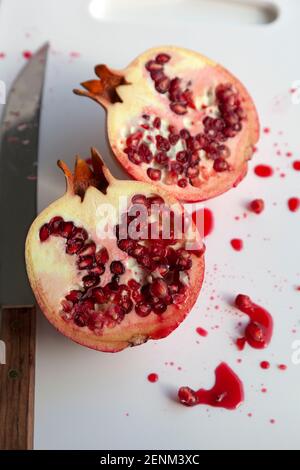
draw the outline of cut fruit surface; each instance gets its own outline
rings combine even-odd
[[[177,223],[186,219],[182,207],[176,199],[162,189],[149,184],[135,181],[117,181],[103,164],[96,150],[92,149],[93,170],[84,160],[77,159],[74,175],[63,162],[58,162],[67,180],[67,193],[42,212],[33,223],[29,231],[26,243],[26,264],[30,283],[41,309],[51,323],[66,336],[85,346],[107,352],[114,352],[143,343],[150,339],[158,339],[167,336],[182,322],[193,306],[201,289],[204,272],[203,244],[194,223],[190,219],[186,231]]]
[[[137,180],[150,182],[158,187],[163,188],[183,201],[197,201],[209,199],[223,193],[238,184],[247,173],[247,163],[252,155],[259,136],[259,121],[253,101],[244,86],[226,69],[196,52],[173,46],[166,46],[151,49],[140,55],[126,69],[119,71],[112,70],[103,65],[96,66],[95,71],[100,80],[92,80],[81,83],[85,90],[74,90],[76,94],[90,97],[103,106],[107,112],[107,125],[108,137],[113,153],[128,173]]]

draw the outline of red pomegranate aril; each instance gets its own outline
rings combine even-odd
[[[143,297],[141,293],[137,290],[133,290],[131,295],[133,300],[137,303],[142,301],[143,299]]]
[[[141,317],[145,317],[149,315],[150,314],[152,309],[150,304],[145,303],[141,302],[137,304],[136,303],[135,310],[136,314]]]
[[[167,77],[163,77],[155,81],[155,89],[161,94],[163,94],[167,92],[169,88],[170,84],[170,79]]]
[[[170,149],[170,145],[169,140],[160,135],[156,135],[155,137],[156,141],[156,146],[158,150],[165,151],[169,151]]]
[[[175,174],[179,174],[183,173],[184,168],[182,164],[176,161],[171,161],[170,164],[170,168],[171,172],[174,172]]]
[[[66,294],[66,299],[74,304],[75,303],[77,303],[82,297],[83,293],[79,290],[72,290],[67,296]]]
[[[147,199],[145,195],[137,194],[138,195],[134,195],[131,200],[132,204],[137,204],[146,205],[147,203]]]
[[[147,174],[150,179],[154,181],[157,181],[161,179],[161,170],[152,168],[148,168],[147,170]]]
[[[148,71],[161,70],[162,68],[162,64],[160,64],[153,60],[151,60],[147,62],[145,66]]]
[[[79,253],[80,255],[81,256],[94,255],[96,250],[96,244],[94,242],[90,242],[90,243],[85,244],[82,249],[81,249]]]
[[[70,238],[73,234],[74,226],[73,222],[69,221],[62,223],[61,232],[61,236],[65,238]]]
[[[170,134],[169,136],[169,140],[170,144],[174,146],[175,145],[176,145],[180,138],[181,137],[177,134]]]
[[[149,147],[146,143],[142,142],[139,146],[138,151],[138,155],[141,157],[142,161],[146,163],[150,163],[152,161],[153,157],[153,155]]]
[[[147,203],[148,207],[151,207],[153,205],[163,205],[165,201],[164,200],[161,196],[155,195],[156,196],[151,196],[147,198]]]
[[[186,172],[186,175],[190,178],[194,178],[198,176],[199,174],[199,168],[195,167],[189,167]]]
[[[185,140],[187,140],[190,136],[190,132],[186,129],[181,129],[179,135],[180,133],[180,137]]]
[[[170,108],[175,114],[179,115],[183,115],[187,113],[187,111],[186,106],[183,105],[179,103],[172,103],[170,104]]]
[[[167,284],[164,280],[160,279],[155,279],[152,283],[150,287],[150,290],[152,294],[160,299],[162,299],[168,295],[168,288]]]
[[[163,78],[165,78],[165,73],[164,75],[163,69],[157,69],[159,70],[154,70],[150,72],[150,77],[151,75],[152,80],[156,81],[155,82]]]
[[[170,55],[169,55],[165,53],[161,53],[157,55],[155,59],[155,62],[159,64],[164,64],[170,61],[171,58]]]
[[[56,217],[52,219],[49,224],[50,228],[50,231],[51,235],[56,236],[61,236],[62,232],[63,224],[63,219],[60,217]]]
[[[100,282],[100,278],[98,275],[90,274],[85,276],[82,279],[83,283],[85,288],[89,288],[94,287]]]
[[[92,296],[94,300],[97,304],[102,304],[106,303],[108,299],[107,296],[104,291],[102,287],[98,287],[92,290]]]
[[[264,200],[262,199],[256,199],[250,202],[249,209],[253,212],[257,214],[259,214],[263,212],[265,205]]]
[[[50,229],[49,224],[44,224],[41,228],[39,232],[40,241],[43,242],[47,240],[49,238],[50,234]]]
[[[80,313],[79,313],[75,315],[73,320],[75,324],[79,327],[85,327],[87,324],[87,318],[84,314]]]
[[[177,181],[179,182],[177,183],[179,187],[183,188],[187,187],[188,183],[188,180],[184,178],[181,179]]]
[[[161,119],[158,117],[156,117],[153,122],[153,127],[157,129],[160,129],[161,125]]]
[[[138,145],[143,136],[143,133],[140,131],[138,131],[132,134],[127,137],[126,142],[127,147],[132,148],[136,148]]]
[[[121,261],[113,261],[110,266],[110,270],[113,274],[122,275],[125,271],[125,267]]]
[[[97,264],[99,265],[94,266],[89,270],[90,274],[92,274],[100,276],[105,272],[105,266],[101,264]]]
[[[225,145],[219,145],[217,148],[217,152],[219,157],[224,159],[229,158],[230,154],[230,149]]]
[[[81,256],[78,261],[77,265],[79,270],[84,270],[92,267],[92,266],[94,262],[94,257],[92,256]]]
[[[108,262],[109,258],[108,250],[106,248],[102,248],[96,253],[95,257],[96,259],[96,263],[99,265],[104,265]]]
[[[137,243],[136,241],[129,239],[122,239],[118,241],[118,247],[123,251],[128,252],[136,247]]]
[[[141,284],[134,279],[130,279],[128,282],[128,287],[129,285],[130,289],[136,290],[140,288],[141,286]]]
[[[82,239],[73,239],[73,238],[68,240],[66,248],[66,253],[72,255],[77,254],[80,250],[82,248],[83,244],[84,243]]]
[[[154,304],[152,308],[154,313],[159,315],[164,313],[167,309],[167,305],[165,303],[161,302]]]
[[[63,308],[63,311],[67,313],[70,313],[71,312],[73,307],[73,303],[64,299],[65,300],[62,300],[61,304]]]
[[[87,240],[88,236],[88,234],[86,230],[84,228],[76,227],[73,232],[72,237],[72,239],[80,239],[84,241]]]
[[[127,298],[122,300],[121,306],[123,309],[125,314],[126,314],[130,313],[133,308],[134,305],[131,299],[130,299]]]
[[[176,160],[179,162],[184,164],[185,163],[188,161],[188,152],[186,151],[181,151],[177,152],[176,156]]]
[[[164,166],[166,166],[169,160],[169,158],[165,152],[160,151],[158,152],[157,152],[154,158],[157,164]]]
[[[217,158],[214,162],[214,163],[213,167],[216,172],[220,172],[227,171],[229,168],[229,166],[227,162],[222,158]]]

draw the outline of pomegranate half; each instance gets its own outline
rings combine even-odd
[[[193,306],[201,288],[204,272],[204,249],[199,233],[190,219],[186,225],[189,229],[178,237],[175,221],[187,219],[182,207],[173,196],[158,187],[137,181],[117,181],[103,164],[96,150],[92,148],[92,168],[84,160],[77,158],[74,175],[63,162],[58,162],[66,177],[67,189],[65,195],[53,203],[38,216],[30,228],[26,243],[26,261],[29,280],[41,309],[49,320],[61,333],[84,346],[107,352],[117,352],[127,347],[142,344],[148,340],[166,337],[181,323]]]
[[[108,137],[113,153],[128,173],[137,180],[154,183],[157,187],[165,189],[182,201],[196,201],[205,200],[221,194],[238,184],[247,173],[247,163],[252,155],[259,136],[259,123],[255,106],[245,87],[226,69],[198,53],[174,46],[164,46],[148,50],[135,59],[126,69],[119,71],[110,69],[105,65],[96,66],[95,71],[100,80],[83,81],[82,85],[86,90],[73,90],[76,94],[90,97],[106,109]]]

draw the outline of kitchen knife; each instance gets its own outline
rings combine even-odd
[[[24,260],[24,251],[26,235],[29,228],[36,215],[37,172],[39,125],[46,62],[49,45],[45,44],[28,61],[14,82],[9,92],[1,123],[0,134],[0,305],[2,309],[0,335],[0,339],[5,347],[5,364],[0,364],[0,449],[30,449],[33,445],[33,421],[35,342],[35,301],[27,277]]]

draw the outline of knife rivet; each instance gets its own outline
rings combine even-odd
[[[20,376],[20,375],[19,371],[14,369],[10,369],[8,373],[8,376],[9,378],[14,380],[19,378]]]

